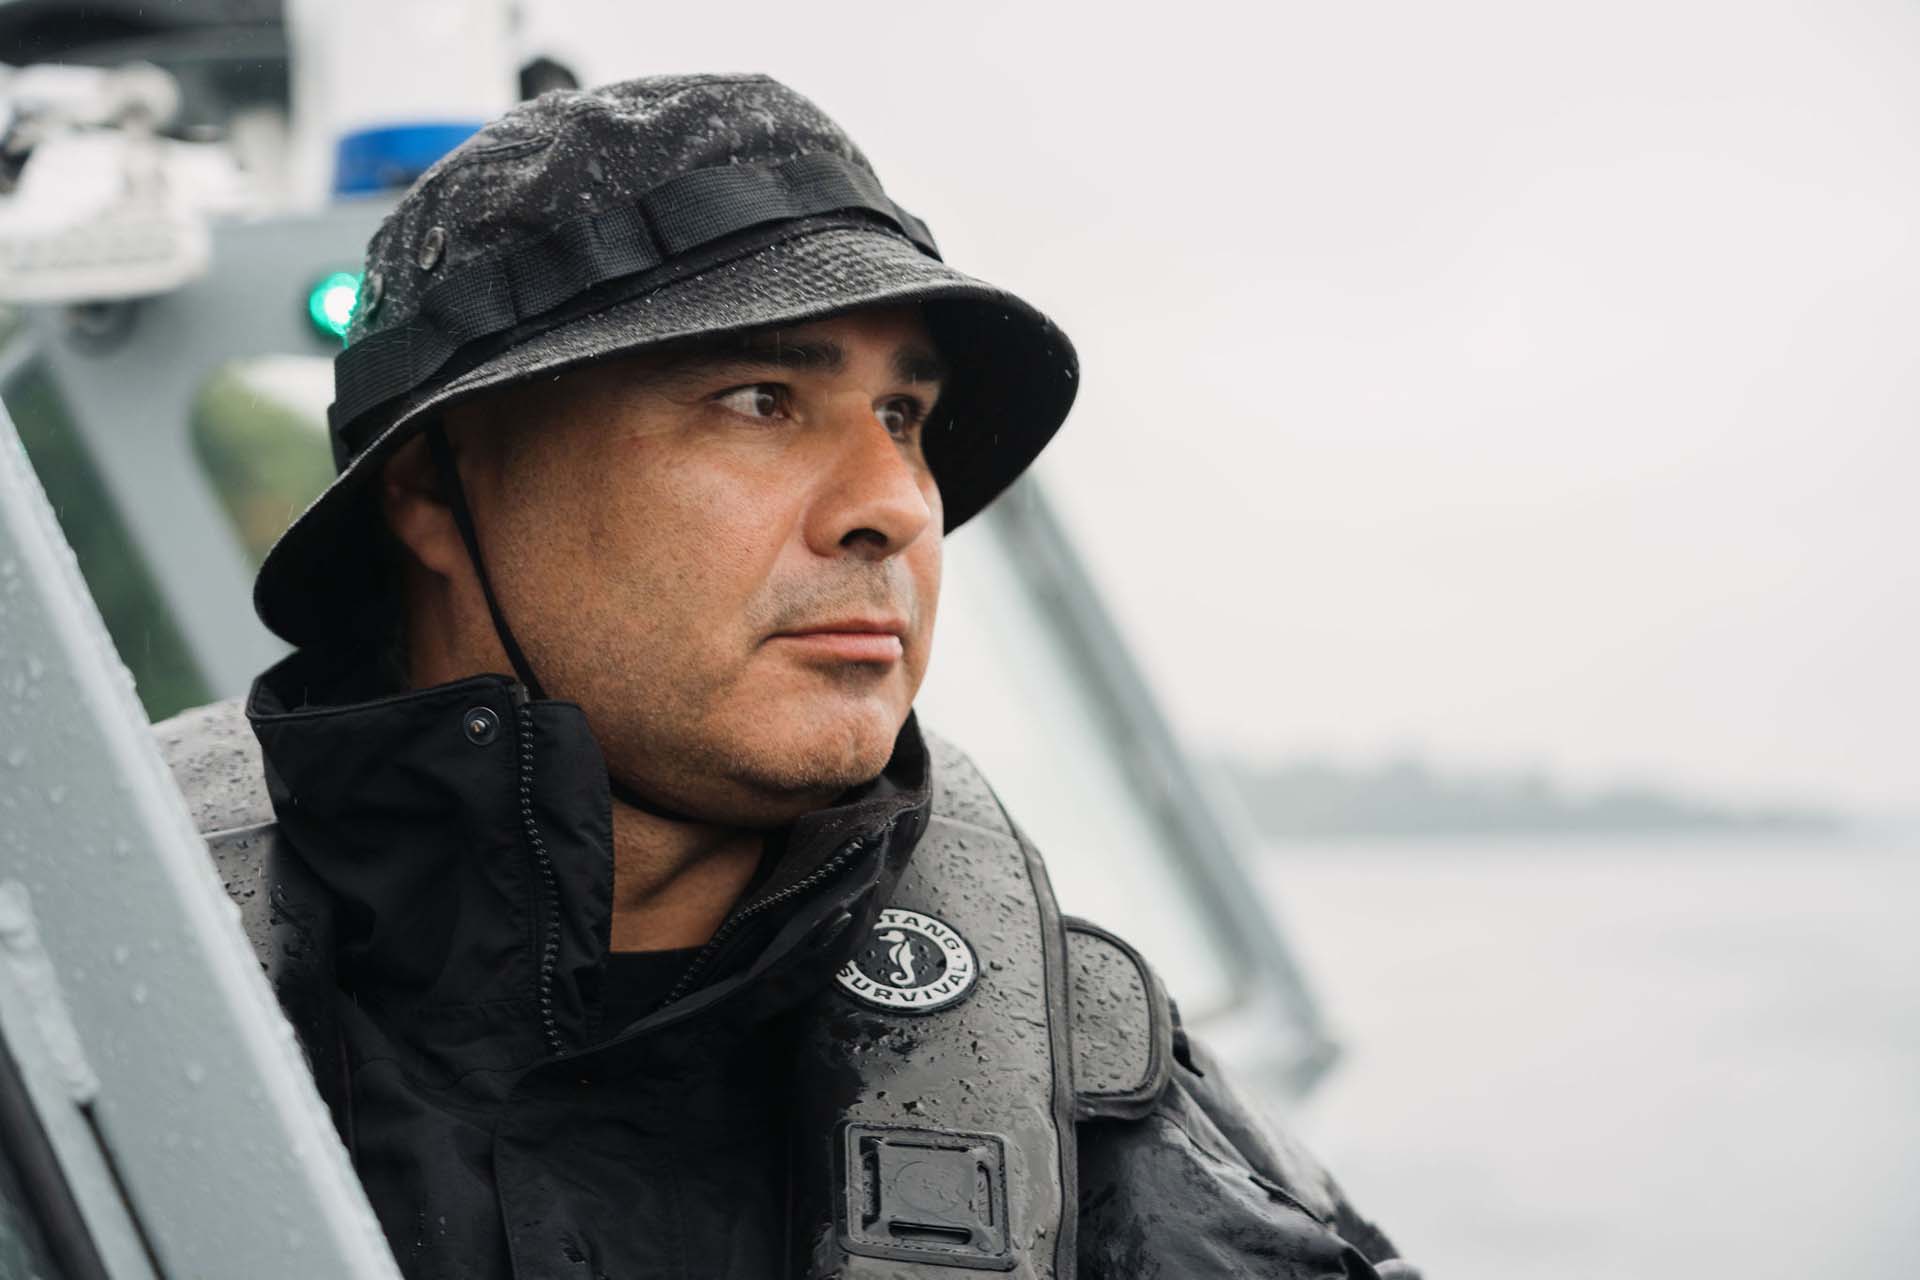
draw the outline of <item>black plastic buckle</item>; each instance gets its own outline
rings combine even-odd
[[[1005,1178],[1005,1144],[998,1136],[848,1122],[843,1128],[842,1154],[844,1174],[840,1242],[848,1252],[872,1257],[999,1270],[1012,1270]]]

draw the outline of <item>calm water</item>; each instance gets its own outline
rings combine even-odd
[[[1348,1052],[1294,1122],[1368,1210],[1436,1280],[1646,1280],[1707,1276],[1762,1280],[1913,1280],[1920,1264],[1920,839],[1822,846],[1773,843],[1387,846],[1275,851],[1261,870]]]

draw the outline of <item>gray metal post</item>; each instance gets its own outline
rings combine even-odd
[[[16,988],[28,992],[40,1040],[55,1046],[69,1099],[99,1135],[165,1275],[212,1280],[398,1278],[380,1230],[173,780],[152,743],[148,724],[9,420],[0,410],[0,953]],[[75,1161],[67,1177],[85,1195],[88,1171]],[[17,1021],[20,1001],[8,997],[0,1013]],[[115,1277],[141,1274],[130,1264]]]
[[[1286,1099],[1304,1095],[1337,1060],[1338,1050],[1303,972],[1242,861],[1239,850],[1254,847],[1257,838],[1237,798],[1193,764],[1158,705],[1035,475],[1022,478],[983,515],[986,523],[1007,544],[1009,556],[1086,677],[1100,689],[1098,704],[1109,717],[1108,739],[1182,856],[1173,865],[1225,934],[1227,955],[1236,963],[1237,998],[1231,1008],[1208,1020],[1205,1030],[1216,1050],[1247,1072],[1263,1088]]]

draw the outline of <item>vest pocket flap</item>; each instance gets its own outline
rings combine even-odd
[[[1065,918],[1071,1017],[1072,1059],[1077,1118],[1135,1119],[1149,1113],[1169,1082],[1172,1057],[1172,1020],[1169,1001],[1158,978],[1134,949],[1116,936],[1082,919]]]

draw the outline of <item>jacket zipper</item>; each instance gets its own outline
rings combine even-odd
[[[553,989],[557,977],[559,918],[559,895],[555,867],[536,822],[533,806],[533,725],[528,690],[517,682],[509,690],[515,710],[519,748],[518,798],[523,832],[535,866],[545,910],[539,956],[536,996],[543,1036],[550,1052],[556,1055],[566,1052],[555,1014]],[[759,899],[727,918],[704,947],[697,953],[669,993],[654,1009],[655,1013],[685,997],[733,936],[748,922],[774,907],[812,890],[836,876],[869,845],[866,837],[855,837],[841,846],[832,857],[803,878],[773,894]]]
[[[839,848],[833,856],[806,876],[778,892],[759,899],[727,918],[704,947],[694,957],[673,988],[653,1011],[658,1012],[685,997],[728,942],[744,924],[773,907],[812,890],[840,873],[868,844],[866,837],[856,837]]]
[[[539,933],[536,999],[544,1039],[549,1051],[557,1055],[564,1050],[553,1002],[559,949],[559,894],[555,866],[536,822],[533,801],[533,721],[526,688],[516,683],[510,691],[515,710],[519,751],[518,801],[523,832],[534,864],[538,885],[537,895],[544,900]]]

